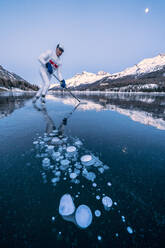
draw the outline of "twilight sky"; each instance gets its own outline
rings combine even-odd
[[[165,53],[165,19],[164,15],[165,7],[165,0],[112,0],[57,0],[27,0],[0,0],[0,63],[4,68],[21,76],[28,81],[36,84],[40,84],[40,77],[38,71],[39,67],[38,56],[44,51],[48,49],[54,49],[59,41],[63,43],[65,47],[65,52],[63,56],[63,66],[62,71],[65,79],[73,76],[74,74],[82,72],[83,70],[96,73],[101,70],[111,73],[117,72],[122,70],[137,63],[144,58],[156,56],[159,53]],[[149,12],[145,13],[145,8],[149,8]]]

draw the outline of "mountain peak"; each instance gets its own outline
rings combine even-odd
[[[21,77],[14,73],[10,72],[5,69],[0,65],[0,86],[2,91],[2,89],[4,90],[8,90],[12,88],[20,88],[24,90],[27,90],[32,89],[36,90],[39,88],[36,86],[32,85],[25,80]]]
[[[70,79],[66,80],[67,82],[67,86],[70,87],[74,87],[86,85],[89,85],[96,82],[97,81],[101,80],[102,82],[105,78],[108,80],[114,80],[119,79],[130,76],[137,77],[141,75],[157,71],[163,69],[165,66],[165,53],[162,53],[152,58],[146,58],[141,61],[137,64],[131,67],[129,67],[124,70],[120,72],[111,74],[102,70],[98,71],[95,75],[95,73],[88,72],[84,70],[82,73],[78,73]]]

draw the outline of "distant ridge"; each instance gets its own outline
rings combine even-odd
[[[67,80],[67,86],[73,90],[90,91],[111,91],[134,92],[140,91],[151,92],[165,92],[165,53],[162,53],[152,58],[146,58],[139,62],[139,63],[120,72],[111,74],[107,72],[101,71],[96,74],[84,71],[81,73],[77,74],[71,78]]]
[[[33,85],[28,82],[16,74],[10,72],[5,69],[0,65],[0,91],[7,91],[12,89],[16,90],[16,89],[29,91],[32,90],[38,90],[38,87],[35,85]]]

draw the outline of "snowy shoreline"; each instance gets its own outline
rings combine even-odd
[[[137,92],[123,92],[107,91],[71,91],[75,94],[89,95],[93,95],[96,94],[96,95],[100,94],[104,94],[104,95],[109,94],[113,94],[128,95],[126,94],[130,95],[135,94],[150,95],[165,95],[165,92],[139,92],[141,91]],[[61,91],[59,90],[57,91],[50,91],[50,93],[57,94],[55,93],[61,94]],[[67,92],[63,92],[68,95],[69,93]]]
[[[75,94],[84,95],[99,95],[97,94],[104,95],[108,94],[130,95],[140,94],[145,95],[165,95],[165,92],[141,92],[143,91],[135,92],[124,92],[108,91],[86,91],[88,90],[80,91],[73,91],[75,90],[71,91]],[[34,94],[38,91],[34,91],[30,90],[29,91],[23,90],[16,88],[11,90],[3,87],[0,87],[0,94],[7,93],[32,93]],[[58,94],[64,94],[68,95],[70,93],[63,91],[63,92],[60,90],[55,90],[57,91],[50,90],[49,93]]]
[[[6,92],[11,93],[16,93],[14,92],[19,93],[35,93],[36,91],[29,90],[27,91],[28,90],[23,90],[18,88],[12,89],[8,89],[4,87],[0,87],[0,93],[8,93]]]

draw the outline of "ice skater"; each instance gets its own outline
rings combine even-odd
[[[42,85],[36,95],[33,100],[33,104],[34,103],[40,98],[42,103],[44,104],[45,102],[45,97],[50,86],[50,82],[53,72],[57,72],[57,75],[59,79],[61,82],[61,87],[64,88],[66,87],[66,83],[62,76],[61,71],[61,65],[62,65],[60,56],[62,55],[64,51],[64,47],[63,45],[59,43],[56,48],[55,50],[48,50],[40,55],[39,59],[40,65],[41,63],[40,69],[40,73],[42,80]]]

